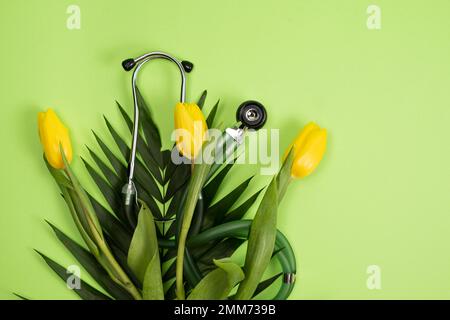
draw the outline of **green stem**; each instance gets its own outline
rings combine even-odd
[[[113,269],[114,273],[119,278],[115,279],[115,276],[110,275],[113,280],[114,280],[126,290],[130,293],[135,300],[142,300],[142,296],[138,290],[134,285],[127,275],[115,259],[107,245],[103,242],[99,247],[107,261],[109,266]]]
[[[189,186],[186,202],[185,204],[181,228],[179,236],[177,253],[176,264],[176,287],[177,297],[180,301],[185,299],[185,292],[183,282],[183,263],[187,237],[192,220],[194,211],[197,203],[198,198],[207,174],[211,166],[210,164],[202,163],[203,164],[194,165],[191,180]]]
[[[78,182],[75,176],[67,165],[65,171],[74,186],[74,195],[80,203],[82,213],[87,221],[90,229],[89,235],[92,237],[92,242],[96,244],[101,253],[100,256],[95,255],[97,259],[108,272],[111,278],[126,290],[137,300],[142,300],[142,296],[124,271],[118,263],[111,252],[104,239],[101,228],[96,218],[96,214],[89,200],[81,187],[76,185]],[[106,263],[103,263],[102,258],[102,254],[106,260]],[[81,224],[80,228],[84,228]],[[96,228],[96,221],[98,225]]]

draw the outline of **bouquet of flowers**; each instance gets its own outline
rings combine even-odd
[[[203,106],[207,95],[205,90],[197,103],[178,103],[175,108],[175,129],[181,129],[186,133],[177,137],[173,150],[163,150],[161,136],[150,109],[138,91],[138,107],[143,119],[139,133],[135,166],[135,183],[138,199],[136,209],[129,213],[122,207],[121,188],[127,181],[127,160],[130,155],[130,147],[105,116],[105,122],[116,146],[109,146],[94,132],[99,148],[88,148],[93,162],[82,159],[93,181],[105,199],[106,207],[84,189],[71,167],[73,153],[68,131],[52,109],[39,113],[38,120],[40,140],[44,151],[44,160],[61,193],[76,226],[84,241],[83,245],[76,242],[54,225],[50,223],[58,239],[97,283],[89,284],[44,254],[40,253],[49,267],[65,281],[75,284],[72,288],[83,299],[148,299],[251,299],[280,279],[282,283],[274,299],[287,299],[294,285],[296,266],[295,257],[289,242],[276,226],[278,205],[285,195],[288,185],[293,179],[305,177],[313,172],[321,160],[326,148],[326,131],[313,123],[308,124],[288,148],[280,169],[265,189],[256,192],[238,206],[234,207],[248,186],[250,179],[244,181],[225,196],[214,202],[216,195],[235,162],[215,163],[218,153],[229,158],[234,155],[223,148],[226,133],[215,139],[208,139],[208,130],[214,127],[218,103],[212,107],[206,118],[203,114]],[[262,279],[271,259],[278,259],[283,271],[267,279]],[[229,258],[247,240],[246,260],[239,263]],[[261,200],[253,220],[245,219],[246,213],[260,196]],[[132,133],[133,122],[125,110],[117,103],[124,121]],[[190,161],[173,162],[175,153]],[[203,154],[206,149],[214,150],[208,155]],[[98,153],[103,152],[106,163]],[[196,161],[201,153],[203,161]]]

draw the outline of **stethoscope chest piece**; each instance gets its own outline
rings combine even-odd
[[[253,100],[249,100],[251,101],[246,101],[241,104],[238,108],[236,114],[236,120],[241,122],[243,126],[248,128],[257,130],[264,126],[267,119],[267,112],[262,104]]]

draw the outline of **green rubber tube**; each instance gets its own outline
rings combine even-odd
[[[276,256],[282,268],[284,276],[282,284],[274,300],[284,300],[288,298],[294,286],[296,270],[296,265],[295,256],[289,242],[283,234],[279,231],[277,231],[275,247],[275,250],[283,249],[277,253]],[[247,240],[252,220],[239,220],[237,221],[228,222],[218,226],[213,227],[189,239],[187,246],[191,248],[197,246],[202,245],[211,241],[230,237],[243,238]],[[192,260],[185,264],[186,268],[186,272],[189,278],[198,278],[199,275],[195,269],[196,265]],[[160,239],[158,244],[162,247],[167,248],[175,248],[176,244],[175,240]]]

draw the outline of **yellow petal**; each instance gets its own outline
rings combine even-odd
[[[295,146],[294,151],[294,158],[298,153],[299,151],[302,147],[306,139],[311,132],[320,128],[316,123],[312,122],[310,122],[302,129],[294,140],[289,146],[286,150],[283,157],[283,160],[285,160],[291,149],[291,148]]]
[[[70,139],[67,128],[66,128],[52,109],[48,109],[45,113],[39,113],[38,116],[39,133],[45,156],[51,166],[58,169],[62,169],[64,166],[60,149],[60,144],[69,163],[72,161],[72,148]]]
[[[186,157],[190,159],[194,159],[200,150],[206,137],[205,136],[207,129],[206,121],[199,107],[193,103],[177,103],[174,116],[175,122],[175,129],[179,130],[176,135],[176,144],[179,151]]]
[[[302,178],[307,176],[311,174],[316,168],[322,159],[326,149],[327,133],[325,129],[315,129],[310,131],[308,135],[303,139],[300,149],[296,150],[296,153],[291,170],[291,175],[295,178]]]

